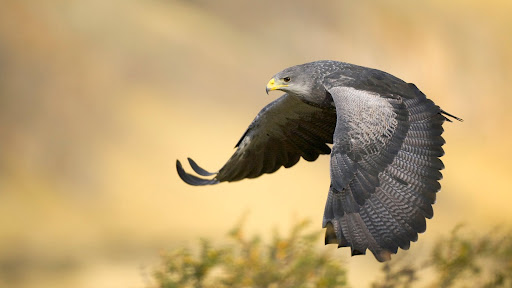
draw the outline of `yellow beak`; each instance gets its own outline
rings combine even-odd
[[[272,78],[268,83],[266,87],[266,93],[268,94],[269,91],[271,91],[279,89],[283,87],[288,87],[289,85],[277,83],[276,82],[274,78]]]

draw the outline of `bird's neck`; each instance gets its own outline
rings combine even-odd
[[[331,108],[335,109],[335,105],[331,95],[329,92],[324,89],[318,89],[317,91],[313,90],[313,92],[309,94],[305,95],[288,93],[291,95],[298,98],[302,101],[310,105],[321,108],[326,108],[330,109]]]

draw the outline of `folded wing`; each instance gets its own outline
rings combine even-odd
[[[181,179],[191,185],[210,185],[226,181],[236,181],[246,178],[254,178],[266,173],[273,173],[282,166],[287,168],[296,164],[301,157],[308,161],[315,161],[320,154],[328,154],[332,151],[327,144],[332,143],[333,135],[336,123],[336,112],[334,107],[326,108],[321,108],[307,104],[295,97],[285,94],[262,109],[250,125],[235,147],[236,151],[222,168],[216,173],[209,172],[197,165],[192,159],[188,159],[191,167],[198,175],[212,178],[203,178],[186,172],[178,160],[176,164],[178,173]]]

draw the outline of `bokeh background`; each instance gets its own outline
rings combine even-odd
[[[428,221],[428,229],[410,249],[418,252],[439,235],[461,222],[481,234],[498,225],[510,226],[512,222],[510,180],[512,169],[511,142],[512,24],[512,1],[397,1],[268,1],[76,0],[0,1],[0,287],[147,287],[152,284],[152,272],[161,252],[180,246],[194,247],[201,236],[220,240],[244,213],[248,213],[246,228],[249,233],[269,233],[274,227],[285,231],[296,219],[312,219],[319,231],[329,182],[327,155],[312,163],[301,160],[297,166],[255,179],[209,187],[192,187],[181,182],[176,173],[174,161],[191,156],[207,169],[216,170],[229,158],[233,147],[259,110],[279,95],[279,91],[267,96],[263,91],[270,76],[289,66],[319,59],[333,59],[381,69],[413,83],[445,110],[463,118],[465,122],[445,124],[445,170],[434,218]],[[372,256],[349,258],[349,249],[323,248],[320,242],[319,247],[344,256],[353,287],[365,287],[380,266]]]

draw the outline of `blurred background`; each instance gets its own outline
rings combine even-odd
[[[145,287],[152,284],[153,268],[161,252],[180,246],[195,247],[199,238],[221,239],[243,213],[248,213],[246,228],[249,233],[267,233],[275,228],[285,231],[296,219],[311,219],[320,232],[329,179],[327,155],[312,163],[301,160],[298,165],[258,179],[207,187],[189,187],[176,175],[175,162],[190,156],[207,169],[218,170],[233,152],[233,146],[262,107],[280,95],[263,93],[269,77],[286,67],[315,60],[332,59],[381,69],[414,84],[445,110],[466,120],[445,125],[444,178],[433,218],[410,250],[421,251],[434,239],[460,222],[481,234],[498,225],[510,226],[512,222],[510,181],[511,169],[512,125],[510,85],[512,81],[512,1],[395,1],[211,1],[59,0],[37,1],[1,1],[0,20],[0,287]],[[351,282],[354,287],[365,287],[380,266],[372,256],[349,258],[349,249],[324,248],[321,242],[318,247],[343,256],[352,276],[365,275],[359,282]]]

